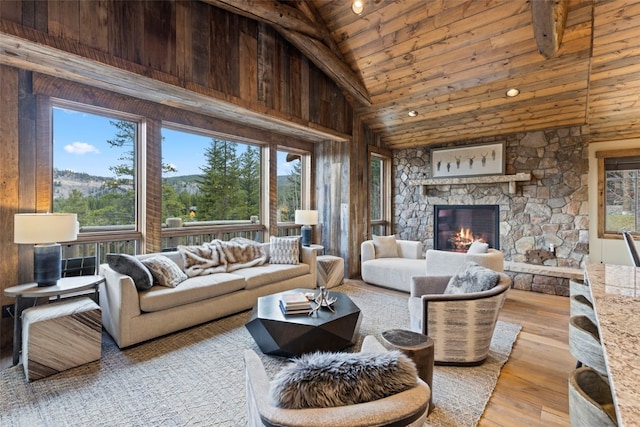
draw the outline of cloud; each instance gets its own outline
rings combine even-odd
[[[64,148],[65,151],[72,154],[77,154],[81,155],[89,153],[94,153],[98,154],[99,150],[94,146],[88,143],[80,142],[73,142],[75,143],[65,145]]]

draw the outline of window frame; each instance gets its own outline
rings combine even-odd
[[[54,129],[55,125],[53,115],[54,108],[70,110],[77,112],[101,116],[109,119],[129,121],[137,124],[136,137],[133,149],[134,189],[135,208],[133,229],[121,230],[79,231],[77,242],[91,242],[109,240],[142,240],[143,231],[143,214],[146,197],[146,189],[144,183],[145,174],[141,165],[145,164],[146,154],[146,118],[143,116],[103,107],[90,105],[60,98],[49,97],[48,108],[50,121],[49,132],[49,140],[52,148],[51,155],[51,174],[55,166],[55,160],[53,152],[54,140]],[[53,212],[54,198],[52,185],[51,192],[51,208]]]
[[[374,234],[374,227],[382,227],[385,233],[379,233],[386,235],[392,234],[392,228],[391,179],[392,153],[388,150],[376,147],[369,147],[368,152],[367,161],[368,181],[369,185],[367,210],[370,210],[372,194],[371,191],[371,163],[372,159],[377,158],[381,160],[380,199],[381,197],[381,219],[372,219],[369,214],[369,237]]]
[[[609,150],[598,151],[594,154],[597,160],[597,191],[598,195],[597,204],[597,210],[598,214],[597,221],[597,232],[598,238],[605,239],[622,239],[621,233],[617,232],[612,232],[605,229],[606,211],[606,173],[605,160],[611,158],[619,158],[640,156],[640,148],[633,148],[629,149]],[[639,236],[640,234],[634,230],[630,233],[635,236]]]

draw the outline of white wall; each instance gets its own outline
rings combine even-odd
[[[628,253],[625,245],[623,239],[601,239],[597,237],[598,211],[598,175],[597,160],[594,154],[598,151],[602,151],[633,148],[640,148],[640,139],[634,139],[632,140],[627,140],[591,143],[589,146],[589,174],[588,178],[589,198],[589,262],[598,263],[607,263],[625,265],[632,265],[631,259]],[[640,245],[637,242],[636,246],[640,249]]]

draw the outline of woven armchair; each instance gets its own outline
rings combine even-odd
[[[510,277],[504,273],[498,273],[500,277],[496,286],[489,290],[475,293],[451,295],[443,294],[451,276],[420,276],[412,278],[411,293],[409,300],[410,322],[411,330],[427,335],[434,340],[435,364],[470,365],[478,365],[483,363],[487,357],[498,316],[512,282]]]
[[[324,426],[339,427],[404,426],[418,427],[423,425],[427,416],[431,392],[429,386],[418,378],[417,386],[394,395],[377,400],[359,404],[327,408],[287,409],[279,408],[272,403],[269,397],[270,383],[262,362],[258,355],[252,350],[245,350],[246,384],[248,419],[248,427],[267,426],[307,426],[320,427]],[[389,351],[372,336],[365,336],[361,352],[384,352]]]

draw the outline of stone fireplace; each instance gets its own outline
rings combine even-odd
[[[499,205],[434,205],[434,249],[450,251],[466,252],[473,241],[478,240],[488,243],[490,248],[500,249]]]

